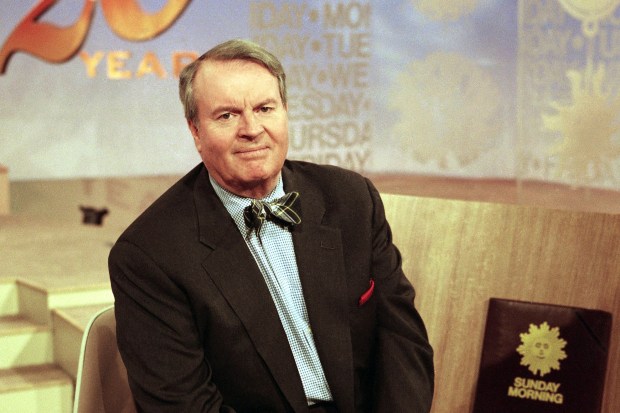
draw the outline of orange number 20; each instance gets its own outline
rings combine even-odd
[[[78,19],[71,27],[61,27],[48,23],[38,21],[58,0],[41,0],[23,19],[15,28],[9,36],[0,50],[0,74],[5,73],[10,58],[15,52],[22,51],[31,54],[49,62],[60,63],[69,60],[78,52],[84,41],[91,25],[96,4],[96,0],[86,0],[82,11]],[[117,35],[127,40],[134,41],[141,41],[150,39],[157,36],[170,27],[192,0],[169,0],[158,12],[150,14],[145,12],[135,0],[100,0],[104,15],[108,24]]]

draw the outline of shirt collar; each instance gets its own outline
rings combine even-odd
[[[250,203],[251,198],[243,197],[237,195],[227,190],[217,183],[213,177],[209,173],[209,180],[216,193],[235,222],[239,221],[245,225],[243,219],[243,211]],[[264,201],[271,201],[281,197],[285,194],[284,192],[281,172],[278,176],[278,180],[276,186],[268,195],[260,199]]]

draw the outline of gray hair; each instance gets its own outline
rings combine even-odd
[[[180,74],[179,85],[179,96],[184,108],[185,118],[195,124],[197,123],[198,111],[194,92],[193,81],[202,63],[206,61],[226,61],[241,60],[250,61],[259,64],[264,67],[277,79],[278,83],[280,96],[284,105],[287,103],[286,76],[282,65],[278,59],[271,53],[259,45],[247,40],[237,39],[233,39],[220,44],[211,49],[185,67]]]

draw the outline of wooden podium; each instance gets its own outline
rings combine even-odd
[[[602,413],[620,413],[620,327],[620,215],[553,210],[536,207],[438,199],[382,194],[395,243],[402,253],[404,271],[417,290],[416,304],[426,324],[435,353],[436,387],[432,413],[468,413],[472,410],[481,357],[488,303],[492,297],[595,309],[610,312],[613,317],[611,338],[602,409]]]

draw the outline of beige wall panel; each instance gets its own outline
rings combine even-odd
[[[0,216],[9,215],[10,211],[10,185],[8,173],[8,168],[0,164]]]
[[[620,336],[620,215],[560,211],[532,207],[434,199],[395,195],[383,195],[395,242],[403,254],[405,272],[417,289],[416,304],[425,320],[436,355],[436,394],[432,413],[469,412],[472,407],[479,366],[489,297],[496,297],[598,309],[610,311],[614,316],[603,413],[620,412]]]

